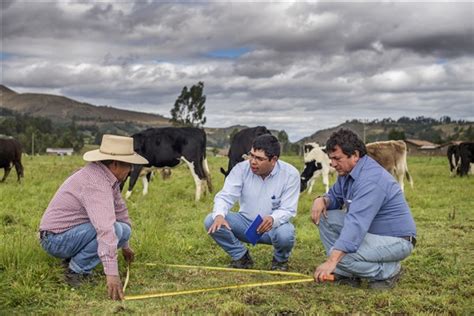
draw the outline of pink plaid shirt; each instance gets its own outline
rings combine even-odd
[[[81,224],[90,222],[96,228],[98,245],[98,254],[103,264],[105,275],[118,275],[117,250],[118,241],[114,229],[114,222],[119,221],[131,225],[126,205],[121,195],[119,186],[120,182],[106,166],[101,163],[90,163],[71,175],[60,187],[51,201],[42,218],[40,225],[40,230],[56,233],[61,233]],[[128,247],[127,243],[124,248]]]

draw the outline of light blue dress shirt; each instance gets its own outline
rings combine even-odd
[[[214,220],[217,215],[226,216],[237,200],[240,205],[240,213],[250,220],[254,220],[258,214],[263,217],[270,215],[274,218],[273,227],[277,227],[289,221],[292,217],[296,216],[300,187],[300,177],[296,168],[289,164],[277,159],[277,163],[269,175],[264,179],[260,176],[253,173],[250,167],[250,161],[245,161],[241,162],[234,166],[230,173],[226,178],[223,189],[217,193],[214,199],[214,205],[212,217]]]
[[[348,253],[352,253],[357,251],[367,232],[378,235],[397,237],[416,236],[416,226],[407,203],[399,185],[392,176],[372,158],[366,155],[357,162],[357,164],[347,176],[339,176],[336,182],[326,195],[331,200],[327,210],[346,208],[347,212],[340,235],[334,245],[335,249]]]

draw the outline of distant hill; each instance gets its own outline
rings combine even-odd
[[[126,124],[132,122],[144,126],[154,126],[158,127],[171,125],[168,119],[160,115],[119,109],[107,106],[96,106],[86,103],[81,102],[62,96],[46,94],[32,93],[18,93],[1,84],[0,86],[0,107],[6,108],[14,111],[32,116],[45,117],[57,122],[69,122],[75,119],[76,125],[97,125],[100,127],[111,123],[122,124]]]

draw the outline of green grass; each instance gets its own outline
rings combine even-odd
[[[23,184],[17,184],[14,172],[0,188],[0,314],[64,314],[68,313],[91,314],[208,314],[329,314],[336,313],[473,314],[474,244],[473,231],[474,177],[452,178],[445,158],[409,157],[409,167],[415,183],[414,190],[406,185],[406,195],[418,228],[418,244],[413,254],[404,262],[405,274],[396,288],[390,291],[381,292],[324,284],[307,283],[232,290],[136,301],[114,302],[107,299],[104,276],[96,276],[92,282],[75,291],[64,284],[59,260],[48,256],[41,248],[36,238],[36,233],[42,214],[56,190],[71,172],[84,164],[80,157],[25,157],[25,178]],[[212,195],[194,203],[194,183],[185,165],[174,169],[170,180],[164,181],[158,176],[152,181],[148,196],[141,196],[139,182],[128,204],[134,227],[131,245],[136,253],[136,261],[132,266],[127,295],[203,288],[284,279],[276,276],[168,268],[160,265],[151,267],[144,263],[168,263],[225,267],[230,259],[207,235],[203,227],[203,219],[212,207]],[[313,198],[323,192],[323,185],[318,180],[312,195],[301,194],[298,213],[294,221],[297,231],[297,242],[290,262],[292,271],[311,275],[315,267],[326,259],[315,227],[310,220],[309,210]],[[260,245],[250,248],[258,269],[268,269],[272,256],[272,247]],[[223,158],[209,158],[215,190],[222,187],[223,177],[218,170],[228,162]],[[282,158],[301,169],[303,163],[299,156]],[[125,274],[125,263],[120,255],[120,271]]]

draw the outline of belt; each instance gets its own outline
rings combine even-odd
[[[401,236],[403,237],[399,237],[406,240],[412,243],[413,247],[417,246],[416,245],[417,240],[416,239],[414,236]]]
[[[40,240],[41,239],[42,239],[47,236],[49,235],[53,235],[56,234],[50,231],[39,231]]]

